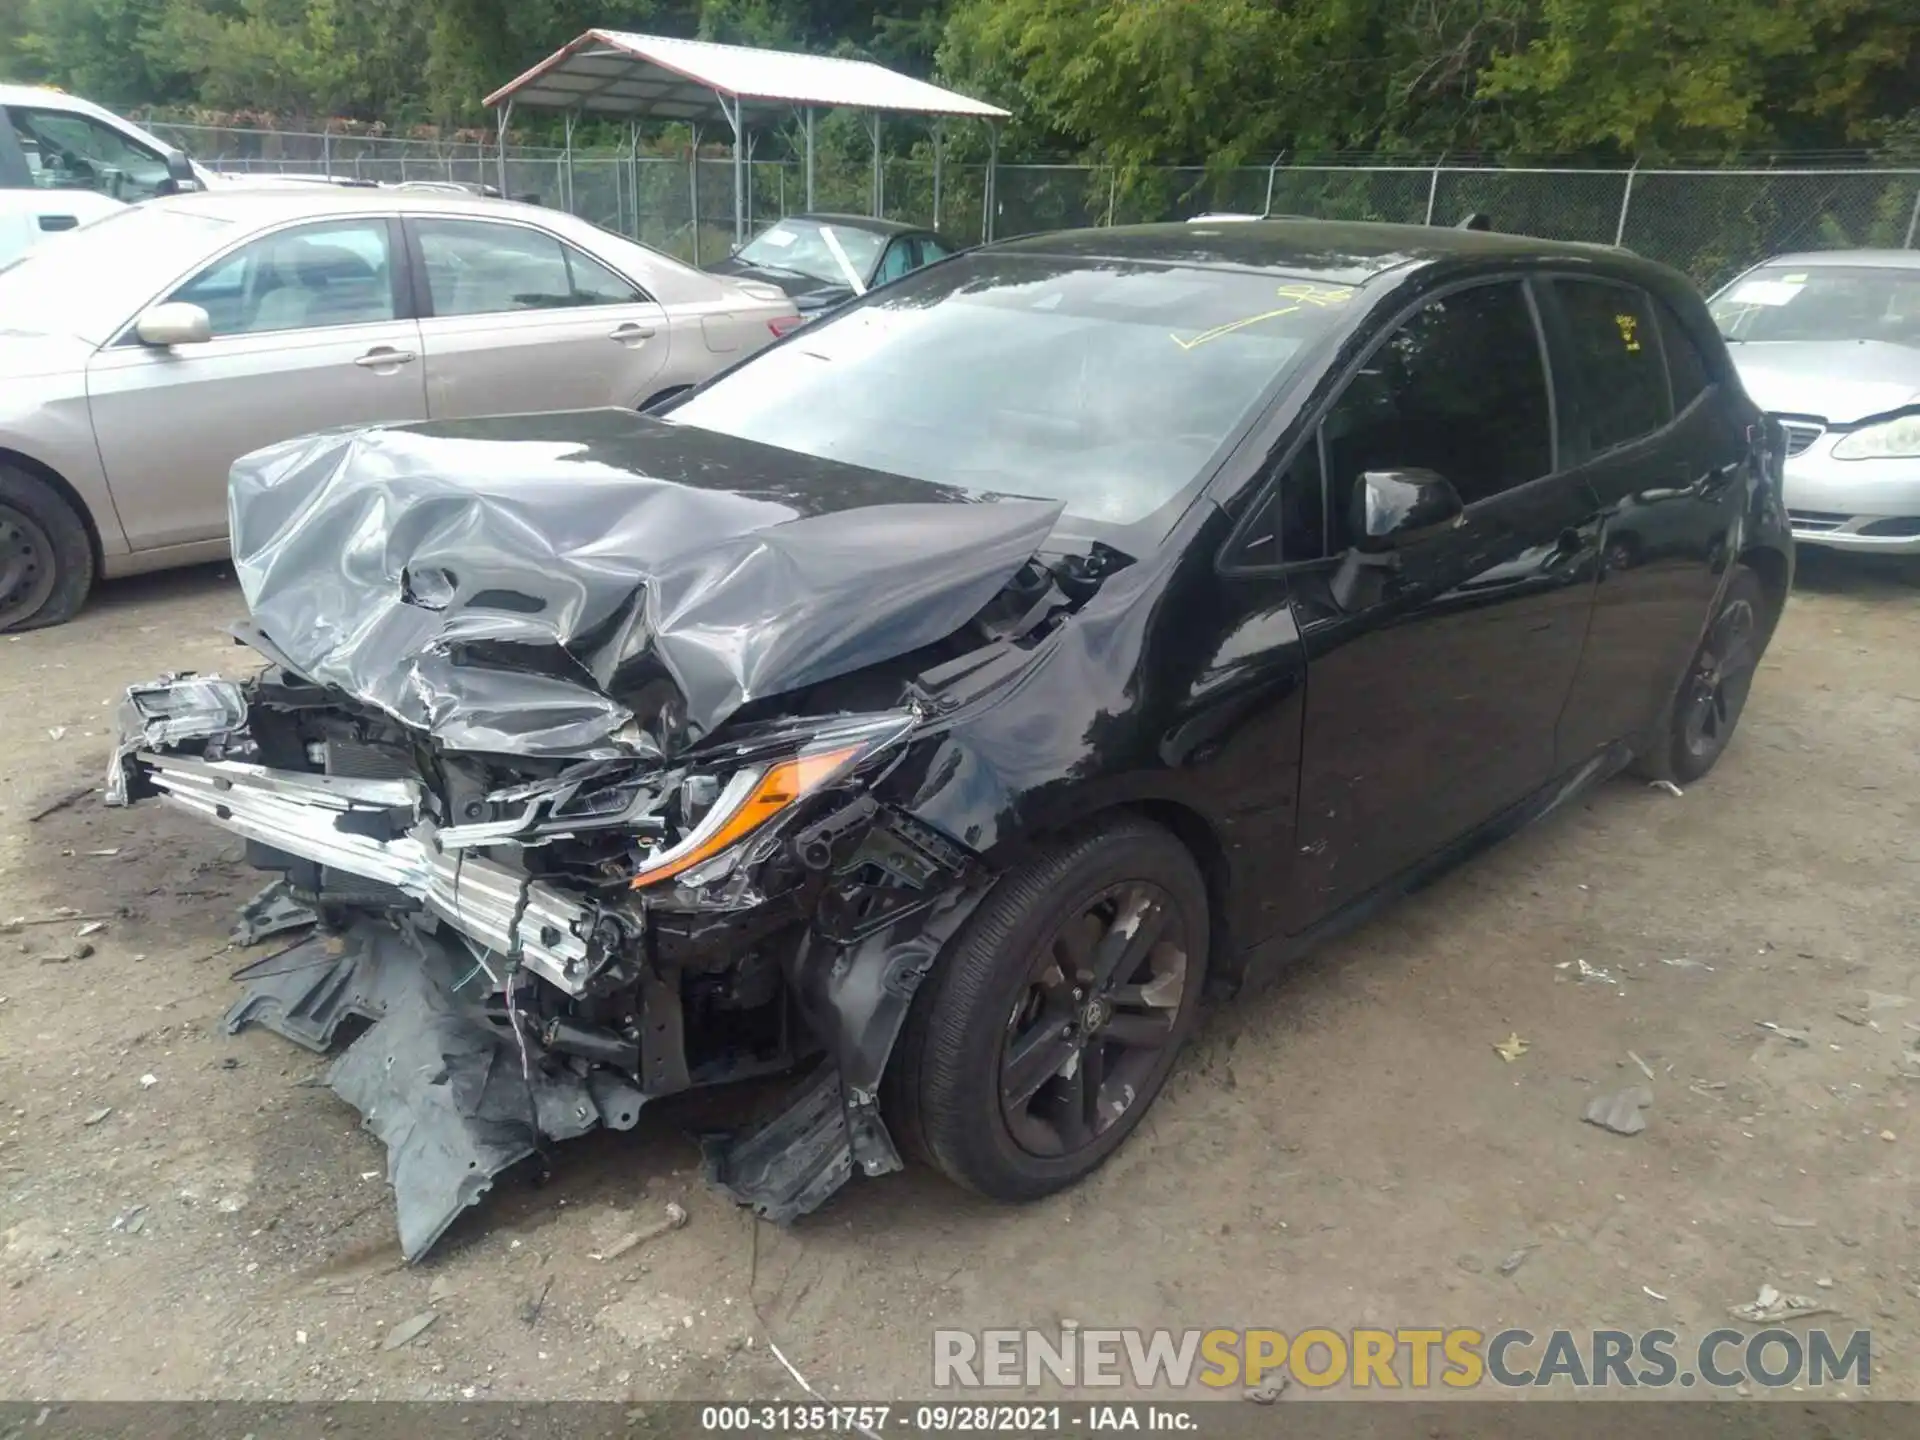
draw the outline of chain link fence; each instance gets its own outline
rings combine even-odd
[[[1632,169],[1371,165],[1281,165],[1235,168],[1161,167],[1126,176],[1108,166],[1000,163],[992,174],[993,216],[986,215],[989,178],[985,165],[885,157],[877,189],[871,165],[820,155],[814,179],[813,209],[863,215],[877,210],[888,218],[933,226],[963,242],[1054,229],[1179,220],[1217,212],[1450,225],[1477,211],[1501,231],[1622,246],[1678,268],[1708,289],[1764,257],[1792,250],[1920,245],[1920,171],[1885,168]],[[688,259],[711,260],[725,254],[733,239],[735,167],[730,158],[673,159],[620,151],[509,146],[504,153],[488,140],[444,140],[218,127],[153,121],[150,128],[215,171],[312,175],[380,182],[435,181],[501,186],[508,195],[570,212]],[[801,161],[756,159],[742,166],[749,230],[809,207]]]

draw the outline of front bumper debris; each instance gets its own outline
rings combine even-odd
[[[361,1112],[364,1126],[386,1144],[403,1256],[411,1263],[434,1244],[465,1208],[477,1202],[500,1172],[536,1153],[543,1137],[565,1141],[597,1127],[632,1129],[644,1099],[638,1088],[608,1072],[578,1073],[533,1047],[524,1058],[513,1040],[490,1022],[475,983],[485,971],[443,942],[414,930],[361,921],[342,935],[319,935],[240,972],[249,990],[225,1017],[229,1034],[257,1023],[310,1050],[326,1054],[344,1023],[373,1021],[332,1063],[326,1078],[334,1093]]]

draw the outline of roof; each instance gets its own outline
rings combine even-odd
[[[776,224],[784,224],[796,221],[809,221],[833,225],[842,228],[863,230],[878,234],[893,235],[924,232],[927,227],[905,222],[870,216],[816,211],[785,216]]]
[[[1007,119],[1010,112],[867,61],[596,29],[590,30],[485,99],[489,107],[504,103],[613,116],[692,121],[725,118],[716,94],[757,107],[815,106],[990,119]]]
[[[1920,269],[1920,250],[1888,249],[1854,249],[1793,253],[1772,257],[1762,263],[1768,265],[1798,265],[1814,268],[1829,266],[1842,266],[1868,268]]]
[[[1101,260],[1221,266],[1293,275],[1312,274],[1339,284],[1360,284],[1385,271],[1414,263],[1469,257],[1512,258],[1564,255],[1570,258],[1628,260],[1628,254],[1609,247],[1443,227],[1302,219],[1272,219],[1208,224],[1190,222],[1051,232],[1000,242],[991,249]]]
[[[307,216],[322,218],[335,214],[446,214],[477,218],[519,218],[562,230],[589,224],[562,211],[484,196],[381,186],[344,186],[325,184],[219,186],[195,193],[165,196],[143,202],[144,206],[163,208],[234,222],[261,224]]]

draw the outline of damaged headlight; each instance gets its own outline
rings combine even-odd
[[[630,879],[633,889],[643,889],[679,876],[728,855],[753,836],[766,834],[803,801],[854,774],[905,739],[918,721],[912,712],[891,712],[823,723],[800,735],[785,733],[765,735],[705,758],[712,762],[738,761],[738,767],[725,772],[717,762],[681,782],[683,817],[693,823],[676,844],[647,853]],[[687,808],[711,797],[695,820]]]

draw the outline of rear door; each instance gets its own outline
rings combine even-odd
[[[632,281],[549,232],[523,222],[416,214],[405,221],[418,280],[429,414],[436,418],[612,406],[631,408],[647,398],[666,361],[671,336],[666,311]]]
[[[1282,549],[1307,561],[1292,568],[1293,611],[1309,658],[1296,845],[1284,911],[1298,929],[1381,883],[1543,786],[1556,773],[1555,728],[1578,667],[1591,607],[1597,545],[1593,498],[1556,460],[1554,406],[1535,309],[1521,280],[1504,278],[1467,284],[1430,298],[1394,326],[1352,376],[1282,480]],[[1457,489],[1466,508],[1461,526],[1400,552],[1392,569],[1361,572],[1348,548],[1348,519],[1353,493],[1367,470],[1436,471]]]
[[[1668,305],[1634,285],[1586,276],[1554,278],[1539,285],[1562,381],[1565,444],[1600,507],[1603,560],[1587,654],[1560,728],[1560,752],[1569,764],[1614,741],[1634,738],[1661,719],[1709,613],[1742,495],[1738,481],[1751,448],[1743,427],[1732,419],[1698,349]]]
[[[367,215],[298,224],[255,238],[221,255],[163,298],[200,305],[211,317],[211,341],[156,349],[129,334],[97,353],[89,368],[89,400],[98,446],[120,518],[135,550],[212,539],[227,534],[228,469],[239,456],[276,441],[333,426],[425,419],[419,328],[407,312],[403,249],[395,219]]]

